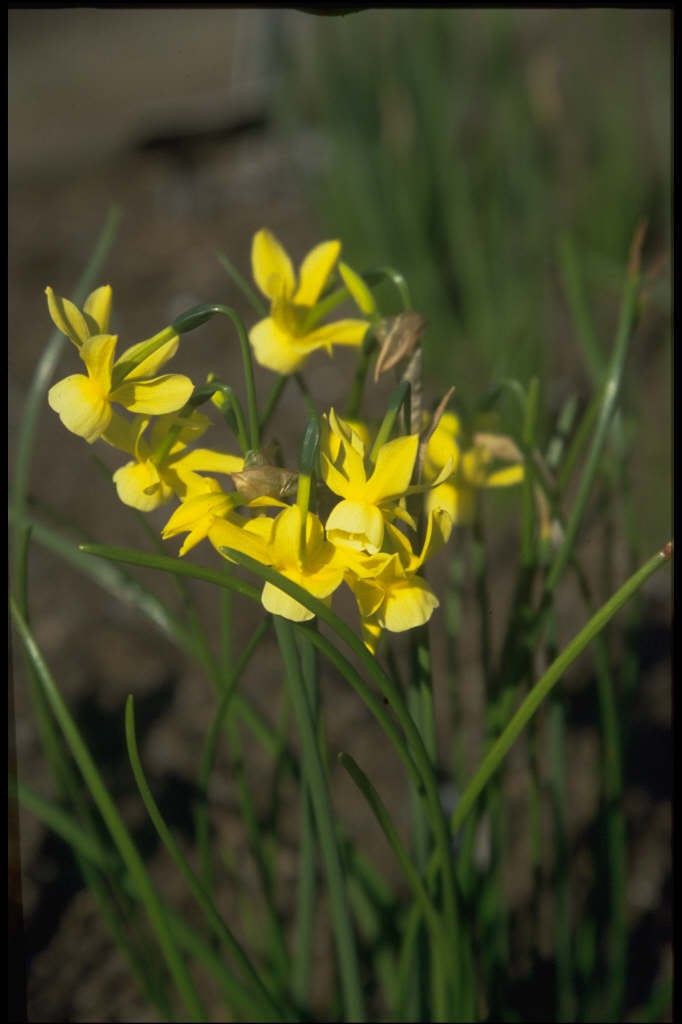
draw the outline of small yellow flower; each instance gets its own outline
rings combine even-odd
[[[426,624],[439,603],[428,582],[417,574],[424,562],[445,543],[450,529],[447,514],[441,509],[430,514],[422,550],[418,554],[414,553],[406,537],[392,524],[387,524],[384,550],[374,555],[347,559],[346,582],[353,593],[360,613],[363,639],[367,647],[374,653],[382,631],[401,632]]]
[[[319,300],[338,263],[341,247],[338,241],[323,242],[310,251],[301,264],[297,278],[288,254],[274,236],[264,228],[254,235],[252,250],[252,267],[254,279],[259,288],[271,303],[270,315],[257,323],[250,331],[249,336],[257,362],[279,374],[290,374],[300,369],[312,352],[324,348],[330,355],[334,345],[360,347],[368,327],[366,319],[344,319],[331,323],[319,324],[330,308],[330,304]],[[360,278],[342,264],[339,268],[346,286],[363,313],[369,314],[374,308],[372,296]],[[337,304],[344,297],[340,295],[332,304]]]
[[[417,454],[419,438],[416,434],[394,439],[381,446],[373,470],[368,474],[365,467],[365,450],[363,442],[353,428],[332,411],[322,421],[321,452],[321,474],[328,488],[343,499],[335,505],[326,521],[327,536],[336,545],[345,545],[372,554],[380,550],[383,540],[385,522],[397,516],[414,527],[414,521],[398,503],[409,487]]]
[[[54,323],[75,344],[88,374],[74,374],[56,383],[48,393],[48,402],[67,429],[92,443],[106,433],[114,415],[111,404],[115,403],[132,412],[158,415],[175,411],[185,404],[194,389],[191,380],[183,375],[171,374],[150,378],[176,351],[179,341],[177,334],[169,327],[151,339],[131,347],[114,363],[117,336],[107,333],[111,304],[111,289],[106,285],[92,293],[86,301],[82,311],[69,301],[56,296],[51,288],[46,289],[49,311]]]
[[[298,504],[287,507],[273,519],[262,517],[252,521],[251,529],[239,529],[229,520],[216,521],[209,533],[209,538],[216,548],[228,547],[237,550],[271,567],[306,590],[313,596],[329,604],[333,593],[344,580],[344,567],[337,562],[333,545],[325,539],[322,525],[317,515],[307,512],[305,524],[305,543],[301,545],[302,512]],[[312,612],[273,584],[266,582],[263,587],[261,598],[265,610],[293,621],[305,621],[314,617]]]

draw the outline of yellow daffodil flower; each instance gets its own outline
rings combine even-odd
[[[232,520],[216,520],[209,533],[209,539],[218,550],[224,547],[239,550],[275,570],[305,589],[313,596],[329,604],[333,593],[344,580],[344,568],[335,557],[334,547],[325,539],[323,527],[318,517],[308,511],[305,522],[305,543],[301,544],[302,529],[301,508],[297,505],[287,507],[273,519],[262,517],[251,521],[251,528],[239,531]],[[307,621],[315,616],[300,603],[267,581],[262,588],[261,601],[266,610],[293,621]]]
[[[443,415],[426,448],[425,467],[425,479],[434,478],[448,460],[452,460],[452,472],[445,481],[440,483],[427,493],[426,500],[427,512],[439,508],[446,510],[453,524],[471,525],[475,517],[477,494],[480,488],[512,486],[523,480],[524,468],[521,454],[510,439],[502,435],[484,433],[474,434],[472,444],[462,447],[462,431],[459,419],[455,413],[447,411]],[[499,459],[506,461],[510,464],[500,468]]]
[[[191,380],[183,375],[169,374],[158,377],[151,376],[176,352],[179,341],[177,334],[168,327],[153,338],[129,348],[114,362],[117,336],[107,333],[111,304],[111,289],[106,285],[90,294],[81,311],[70,301],[56,297],[51,288],[46,289],[49,311],[54,323],[75,344],[88,374],[74,374],[56,383],[48,393],[49,406],[56,412],[67,429],[92,444],[106,432],[113,418],[112,404],[116,403],[131,412],[158,415],[175,411],[185,404],[194,389]]]
[[[367,647],[374,653],[382,631],[401,632],[427,623],[439,603],[428,582],[417,574],[423,563],[445,543],[449,532],[448,516],[440,508],[429,515],[425,539],[419,554],[414,553],[406,537],[392,524],[387,524],[384,550],[374,555],[347,559],[348,570],[345,579],[355,597],[360,614],[363,639]]]
[[[321,318],[342,299],[344,294],[320,302],[320,297],[337,265],[341,248],[339,241],[323,242],[308,253],[301,265],[297,277],[288,254],[274,236],[264,228],[254,235],[252,247],[252,267],[254,280],[271,305],[269,316],[261,320],[251,329],[249,336],[256,360],[267,368],[281,374],[290,374],[300,369],[312,352],[324,348],[330,355],[334,345],[360,346],[368,327],[366,319],[344,319],[320,325]],[[367,314],[375,308],[371,294],[359,277],[343,264],[340,268],[346,286],[363,313]]]
[[[205,448],[188,449],[188,442],[196,440],[211,423],[205,416],[195,412],[188,420],[169,451],[157,456],[156,451],[177,418],[172,414],[157,418],[151,428],[149,442],[143,436],[150,422],[149,417],[138,417],[127,425],[129,437],[117,445],[130,451],[135,459],[116,471],[113,476],[119,499],[125,504],[147,513],[164,504],[175,494],[182,500],[210,490],[209,481],[202,473],[230,474],[243,469],[243,457],[228,454]],[[107,434],[106,440],[111,440],[111,434]]]
[[[409,487],[417,454],[419,439],[417,434],[393,439],[380,447],[373,470],[368,474],[365,467],[365,447],[359,436],[351,426],[336,415],[333,409],[323,418],[320,450],[321,456],[321,474],[328,488],[343,499],[334,506],[326,521],[327,536],[332,543],[351,547],[373,554],[380,550],[383,539],[385,522],[395,517],[401,518],[415,528],[412,518],[398,503]]]

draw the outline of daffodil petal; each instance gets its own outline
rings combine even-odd
[[[231,514],[226,518],[217,518],[211,526],[208,535],[210,541],[223,557],[227,557],[222,548],[231,548],[241,552],[265,565],[271,564],[271,554],[267,538],[256,530],[248,529],[242,524],[246,522],[243,518]],[[271,521],[264,524],[266,532],[270,529]]]
[[[367,482],[366,500],[374,504],[393,496],[402,495],[410,484],[418,448],[419,437],[416,433],[407,436],[394,439],[381,446],[376,461],[374,471]]]
[[[293,294],[295,286],[295,276],[292,263],[288,255],[282,246],[272,233],[265,229],[261,229],[255,234],[252,244],[252,271],[255,282],[263,294],[270,299],[283,296],[289,297]]]
[[[79,348],[90,337],[92,333],[82,312],[69,300],[56,295],[49,285],[45,290],[50,316],[55,326],[73,342]]]
[[[111,385],[111,376],[114,353],[117,341],[117,336],[105,334],[91,336],[85,340],[80,349],[80,355],[87,368],[89,377],[96,383],[105,395],[109,392]]]
[[[384,521],[381,511],[374,505],[347,500],[343,500],[333,508],[326,522],[326,530],[329,540],[334,544],[347,545],[374,553],[380,549],[384,533]]]
[[[124,504],[144,512],[149,512],[159,507],[169,500],[173,493],[172,488],[164,481],[157,468],[149,459],[142,462],[131,462],[118,469],[113,475],[113,481],[119,498]]]
[[[150,380],[140,381],[127,380],[111,393],[111,399],[132,412],[157,415],[172,412],[182,407],[187,401],[194,390],[192,381],[184,375],[170,374]]]
[[[372,293],[362,278],[346,264],[342,262],[339,265],[339,271],[349,293],[362,313],[367,316],[371,316],[377,311],[376,303]]]
[[[129,347],[119,358],[116,363],[116,371],[127,380],[135,380],[154,376],[176,353],[179,343],[179,336],[168,327],[158,335]]]
[[[304,341],[311,351],[324,347],[330,354],[333,345],[340,345],[354,347],[361,346],[369,326],[368,321],[355,319],[342,319],[316,328],[304,336]]]
[[[138,446],[140,426],[137,420],[129,421],[119,414],[111,410],[112,414],[110,421],[102,438],[108,444],[130,455],[134,454]]]
[[[391,632],[400,632],[422,625],[428,621],[439,602],[429,585],[421,577],[415,576],[408,579],[399,581],[387,591],[383,612],[378,617],[379,624]]]
[[[100,333],[104,334],[108,333],[111,312],[112,300],[112,289],[110,285],[100,287],[91,293],[87,298],[84,304],[83,309],[84,314],[92,319],[96,325],[96,329],[95,333]]]
[[[210,449],[198,448],[172,459],[173,468],[177,471],[183,471],[187,470],[203,472],[230,474],[234,472],[238,472],[243,469],[244,461],[243,457],[220,452]]]
[[[313,350],[307,346],[298,344],[291,334],[280,327],[271,316],[260,321],[252,327],[249,333],[249,338],[256,359],[259,364],[274,372],[285,375],[291,374],[300,368]]]
[[[324,242],[318,245],[309,252],[301,264],[299,272],[299,285],[293,297],[294,303],[303,306],[311,307],[315,305],[333,270],[341,250],[341,243],[337,240]]]
[[[95,442],[108,427],[112,414],[110,405],[101,389],[91,378],[79,374],[70,376],[56,383],[48,392],[48,404],[59,416],[64,426],[73,433],[83,438],[89,443]]]
[[[314,613],[292,597],[267,580],[262,589],[261,600],[266,611],[278,615],[291,621],[298,622],[307,621],[314,618]]]

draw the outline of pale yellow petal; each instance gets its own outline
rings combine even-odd
[[[411,480],[418,448],[419,437],[416,433],[389,441],[380,448],[376,461],[374,471],[367,482],[366,501],[376,504],[390,497],[404,494]]]
[[[179,472],[183,472],[187,470],[203,472],[230,474],[234,472],[238,472],[243,468],[244,460],[242,456],[237,456],[209,449],[198,448],[171,459],[174,469]]]
[[[271,316],[260,321],[252,327],[249,333],[249,339],[256,359],[259,364],[276,373],[287,375],[295,372],[300,369],[312,351],[308,346],[298,344],[298,339],[280,327]]]
[[[70,431],[83,438],[89,443],[95,442],[108,427],[111,417],[111,409],[106,397],[96,383],[90,378],[80,374],[70,376],[56,383],[48,392],[48,404],[59,416],[65,427]]]
[[[169,327],[167,327],[151,338],[135,344],[124,351],[117,361],[115,367],[115,379],[119,382],[124,378],[133,380],[152,377],[175,355],[179,344],[179,336]]]
[[[261,229],[255,234],[252,244],[252,271],[255,282],[264,295],[270,299],[281,297],[291,297],[295,288],[295,276],[293,266],[288,255],[282,246],[272,233],[265,229]]]
[[[132,412],[158,415],[175,411],[185,405],[194,390],[192,381],[184,375],[170,374],[151,380],[139,381],[127,380],[111,393],[111,399]]]
[[[337,241],[328,241],[318,245],[307,254],[300,267],[298,287],[292,300],[298,305],[311,307],[315,305],[333,270],[341,250],[341,243]]]
[[[90,337],[92,333],[82,312],[69,300],[56,295],[49,285],[45,290],[50,316],[55,326],[73,342],[79,348]]]
[[[129,462],[114,473],[113,478],[119,499],[125,504],[144,512],[149,512],[161,506],[172,497],[173,490],[161,477],[156,466],[149,459],[142,462]]]
[[[406,580],[400,580],[387,592],[385,604],[382,612],[378,617],[379,624],[391,632],[401,632],[424,624],[429,620],[434,610],[440,603],[426,581],[416,576]]]
[[[271,526],[271,520],[263,524],[263,533],[255,529],[250,529],[243,525],[246,521],[232,513],[228,518],[216,518],[207,533],[210,541],[223,557],[229,558],[222,549],[230,548],[241,552],[265,565],[271,565],[271,553],[267,536]],[[264,519],[268,517],[258,517]]]
[[[102,438],[108,444],[130,455],[134,454],[139,442],[139,434],[140,426],[137,420],[130,421],[112,410],[111,420]]]
[[[377,311],[376,303],[372,293],[362,278],[346,264],[342,262],[339,265],[339,271],[344,282],[351,296],[363,314],[367,316],[371,316]]]
[[[338,503],[332,510],[326,522],[326,530],[328,538],[333,544],[346,545],[373,553],[380,549],[384,533],[384,519],[379,509],[375,506],[353,501],[344,500]]]
[[[106,334],[109,330],[109,326],[112,302],[112,289],[110,285],[99,287],[89,295],[84,304],[83,311],[85,315],[90,317],[96,326],[96,333]]]
[[[320,326],[309,332],[303,338],[310,351],[323,348],[331,354],[333,345],[340,345],[360,348],[369,327],[368,321],[356,319],[344,319]]]
[[[298,622],[307,621],[314,618],[314,613],[307,609],[302,604],[270,582],[266,582],[261,593],[261,601],[266,611],[278,615],[291,621]]]
[[[229,496],[219,489],[213,491],[194,496],[181,504],[172,514],[162,530],[162,537],[166,539],[180,533],[192,530],[200,523],[207,523],[207,529],[214,519],[228,513],[232,507],[232,502]]]
[[[80,348],[80,355],[87,368],[89,377],[96,382],[104,394],[110,391],[113,360],[117,339],[115,335],[101,334],[87,338]]]

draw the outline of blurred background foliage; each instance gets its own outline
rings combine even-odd
[[[459,401],[475,402],[505,378],[540,378],[547,436],[567,398],[584,398],[598,383],[614,336],[621,284],[634,231],[641,221],[648,222],[643,266],[657,269],[626,377],[626,404],[634,424],[639,406],[633,383],[640,367],[659,381],[661,413],[669,412],[670,318],[671,133],[670,12],[614,9],[552,10],[373,10],[294,23],[273,35],[282,77],[272,99],[281,131],[306,134],[301,166],[327,233],[342,236],[347,260],[360,269],[383,263],[399,267],[409,283],[415,307],[428,315],[430,327],[425,343],[426,372],[433,382],[455,382]],[[670,440],[660,421],[652,427],[637,423],[637,443],[656,482],[643,507],[647,536],[670,530]],[[383,299],[387,313],[396,296],[387,288]]]

